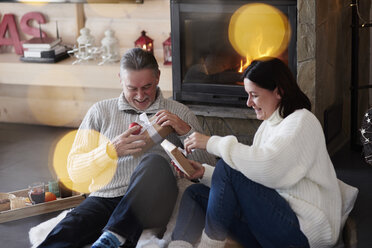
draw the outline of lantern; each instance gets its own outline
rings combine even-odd
[[[172,52],[171,48],[172,50],[171,43],[171,36],[163,42],[164,61],[164,65],[171,65],[172,63]]]
[[[119,43],[118,39],[114,36],[114,31],[110,29],[105,31],[105,37],[101,40],[102,48],[101,46],[102,52],[101,57],[103,62],[99,64],[103,64],[107,62],[116,62],[120,60],[120,52]]]
[[[137,47],[141,48],[146,51],[153,53],[153,41],[150,37],[146,36],[146,32],[142,30],[141,35],[135,42],[135,47]]]
[[[92,58],[90,48],[94,45],[95,41],[95,39],[90,33],[90,29],[84,27],[80,30],[80,34],[82,34],[77,38],[78,48],[78,57],[84,59],[90,59]]]

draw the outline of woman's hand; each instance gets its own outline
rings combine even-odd
[[[205,170],[205,168],[199,163],[195,161],[191,160],[189,160],[190,163],[195,170],[194,174],[188,176],[184,173],[175,165],[173,161],[171,161],[172,164],[175,168],[177,173],[180,178],[186,178],[190,180],[202,178],[204,174]]]
[[[188,154],[189,152],[190,154],[193,149],[201,149],[205,150],[206,148],[207,143],[210,138],[211,137],[197,132],[195,132],[185,139],[184,144],[185,150],[186,150]]]

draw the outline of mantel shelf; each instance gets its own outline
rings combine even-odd
[[[68,58],[57,63],[30,63],[20,61],[20,56],[12,53],[6,53],[4,54],[0,54],[0,84],[27,85],[49,86],[70,87],[95,88],[108,89],[121,89],[121,87],[118,76],[120,62],[98,66],[99,61],[91,61],[81,64],[71,65],[76,60],[73,58]],[[159,85],[163,91],[172,91],[171,80],[171,66],[162,66],[159,60],[159,64],[161,72],[161,79]]]

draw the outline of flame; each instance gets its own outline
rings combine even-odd
[[[145,51],[147,48],[145,43],[142,47]]]
[[[252,60],[247,54],[246,56],[244,65],[243,62],[243,58],[240,62],[240,67],[238,71],[240,73],[241,73],[251,64]]]
[[[273,56],[274,52],[274,46],[270,46],[266,48],[266,51],[262,51],[265,47],[263,44],[263,30],[261,29],[259,29],[259,35],[257,35],[256,40],[256,46],[257,52],[256,50],[257,58],[259,58],[267,56]]]

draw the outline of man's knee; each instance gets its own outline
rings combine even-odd
[[[174,175],[171,167],[169,162],[163,157],[161,155],[155,154],[147,154],[141,161],[136,169],[136,171],[140,171],[141,173],[148,174],[153,177],[156,177],[160,179],[163,178],[165,179],[170,178],[174,178]]]
[[[170,163],[166,159],[159,155],[155,154],[149,154],[144,157],[139,164],[133,174],[131,180],[131,184],[136,187],[144,188],[147,191],[152,191],[156,189],[160,190],[169,191],[177,191],[177,184],[175,176],[173,172]]]

